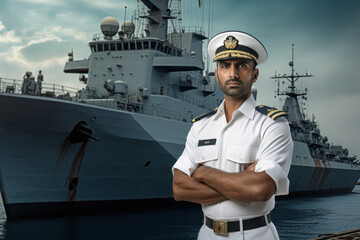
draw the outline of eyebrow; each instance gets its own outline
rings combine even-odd
[[[240,61],[233,63],[236,65],[246,64],[251,65],[251,61],[245,60],[240,60]],[[224,61],[220,61],[218,62],[220,66],[221,65],[228,65],[232,63],[234,61],[230,60],[226,60]]]

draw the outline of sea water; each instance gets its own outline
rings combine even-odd
[[[125,213],[103,214],[84,216],[43,218],[23,219],[6,221],[5,219],[0,220],[0,239],[15,240],[23,239],[30,240],[34,239],[45,240],[65,240],[120,239],[151,240],[170,239],[196,239],[203,220],[202,212],[199,206],[171,209],[163,209],[131,212]],[[348,194],[320,197],[307,197],[277,200],[276,207],[270,215],[278,230],[281,239],[290,240],[296,240],[313,238],[323,233],[333,233],[360,228],[360,186],[356,186],[353,192]]]

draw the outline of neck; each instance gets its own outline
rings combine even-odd
[[[249,96],[248,96],[245,98],[238,98],[230,97],[225,95],[225,102],[224,104],[225,114],[227,122],[230,122],[232,119],[232,115],[234,111],[241,107],[242,104],[246,101]]]

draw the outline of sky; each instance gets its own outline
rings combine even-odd
[[[260,75],[255,85],[258,90],[258,102],[280,108],[281,102],[278,97],[274,98],[276,87],[275,81],[269,78],[275,74],[290,74],[291,46],[295,45],[295,71],[300,74],[308,73],[315,76],[299,82],[296,86],[309,89],[306,107],[307,117],[311,119],[313,114],[320,127],[322,136],[328,136],[329,142],[335,145],[340,144],[349,149],[351,155],[360,156],[360,128],[358,124],[360,117],[360,69],[359,65],[360,46],[360,1],[354,0],[337,1],[333,0],[258,0],[254,1],[234,0],[203,0],[202,8],[199,8],[197,0],[182,0],[182,8],[183,26],[202,26],[208,37],[225,30],[237,30],[247,32],[259,39],[266,48],[269,56],[266,63],[259,65]],[[127,20],[129,20],[137,5],[137,0],[107,0],[97,1],[75,0],[0,0],[0,77],[7,78],[21,79],[26,71],[31,71],[36,75],[38,71],[42,70],[45,82],[80,88],[85,86],[78,81],[78,75],[63,73],[64,65],[68,58],[67,54],[73,50],[75,60],[84,59],[90,55],[88,44],[95,33],[100,33],[100,22],[104,17],[113,16],[123,23],[125,5],[127,9]]]

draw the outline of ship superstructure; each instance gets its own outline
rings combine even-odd
[[[64,73],[73,73],[88,74],[80,77],[81,81],[86,82],[86,89],[80,92],[79,97],[86,103],[134,112],[188,122],[194,117],[206,110],[211,110],[220,104],[223,98],[221,94],[216,94],[215,79],[213,75],[204,76],[204,67],[202,43],[207,38],[201,28],[195,28],[191,31],[187,31],[187,27],[176,30],[168,34],[168,27],[167,23],[169,19],[174,20],[166,1],[143,1],[149,11],[138,11],[138,17],[148,19],[145,31],[146,36],[141,37],[135,36],[135,24],[129,20],[123,23],[119,32],[119,23],[115,18],[109,17],[104,19],[101,24],[103,38],[98,34],[94,36],[93,41],[89,43],[92,54],[88,59],[75,61],[71,57],[64,67]]]
[[[203,42],[206,38],[204,31],[199,28],[181,28],[175,18],[179,18],[179,0],[173,0],[170,8],[168,0],[144,0],[135,16],[144,24],[137,29],[132,21],[125,21],[121,26],[115,18],[107,17],[101,23],[102,35],[97,33],[89,44],[91,53],[86,60],[74,60],[73,52],[69,53],[69,59],[64,68],[65,73],[80,74],[79,80],[86,84],[85,88],[77,92],[65,87],[43,83],[42,74],[36,83],[32,73],[26,73],[22,82],[11,79],[0,79],[1,90],[0,97],[0,137],[0,190],[8,217],[13,217],[93,210],[98,207],[112,209],[133,207],[140,208],[169,203],[173,204],[171,167],[183,151],[187,133],[191,126],[191,119],[216,107],[221,103],[223,96],[216,83],[214,73],[206,71],[202,50]],[[352,190],[360,174],[360,168],[342,147],[328,146],[314,122],[303,119],[297,103],[298,93],[291,87],[284,108],[288,113],[295,145],[290,177],[292,193],[328,192],[348,192]]]
[[[292,194],[302,194],[307,193],[311,194],[318,193],[347,192],[351,191],[359,178],[359,165],[356,156],[349,156],[348,150],[339,145],[331,145],[326,136],[322,136],[318,125],[314,120],[306,119],[304,111],[300,108],[299,99],[307,99],[307,88],[303,91],[296,88],[295,83],[303,78],[314,77],[310,74],[295,74],[294,49],[294,43],[292,46],[292,59],[289,63],[291,70],[291,75],[281,74],[276,74],[271,78],[276,80],[278,84],[278,88],[276,94],[278,96],[287,96],[283,105],[282,110],[288,113],[287,119],[289,123],[294,144],[294,149],[293,160],[289,176],[291,181],[290,190]],[[285,91],[280,91],[280,82],[285,79],[290,83]]]

